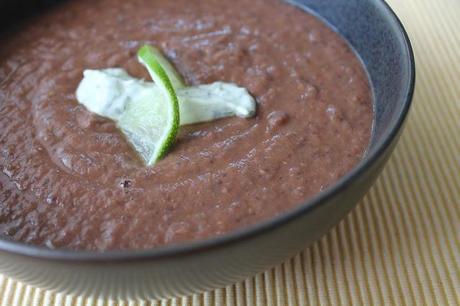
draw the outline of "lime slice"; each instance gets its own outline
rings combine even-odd
[[[164,156],[173,144],[177,134],[180,120],[178,99],[173,86],[166,72],[158,59],[158,51],[149,46],[144,46],[138,52],[139,61],[147,68],[164,99],[152,99],[151,95],[146,94],[139,98],[135,103],[131,102],[127,104],[118,122],[118,125],[149,167]]]

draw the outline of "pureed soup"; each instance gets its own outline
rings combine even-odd
[[[221,235],[277,215],[294,207],[332,184],[360,161],[369,143],[373,118],[371,90],[363,66],[345,41],[315,17],[279,0],[131,0],[80,0],[67,2],[35,18],[0,40],[0,234],[14,240],[48,247],[92,250],[141,249]],[[233,117],[207,123],[182,126],[172,150],[153,167],[145,166],[113,121],[94,115],[77,102],[75,92],[85,69],[124,68],[134,77],[149,79],[148,72],[137,62],[136,52],[143,43],[154,44],[162,50],[189,84],[204,84],[223,80],[247,88],[258,103],[255,117],[247,119]]]

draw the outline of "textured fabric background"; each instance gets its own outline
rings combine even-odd
[[[460,305],[460,24],[460,0],[392,0],[389,1],[407,28],[415,49],[418,72],[417,87],[412,111],[405,131],[393,157],[375,186],[355,210],[323,239],[299,255],[280,266],[239,284],[210,293],[171,301],[134,303],[113,302],[57,295],[24,285],[7,278],[0,276],[0,306],[46,306],[61,305],[71,306],[197,305],[280,305]]]

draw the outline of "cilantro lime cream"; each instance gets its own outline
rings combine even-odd
[[[235,116],[246,118],[254,116],[256,111],[256,102],[247,90],[232,83],[216,82],[211,84],[188,87],[184,85],[178,74],[167,60],[154,48],[146,46],[139,51],[146,50],[164,73],[163,77],[158,77],[158,83],[165,81],[175,87],[173,91],[179,105],[179,118],[173,118],[173,112],[167,112],[168,105],[165,101],[169,94],[162,92],[162,88],[159,84],[132,77],[122,68],[112,68],[97,70],[84,70],[84,76],[77,89],[76,94],[77,100],[92,112],[115,121],[119,127],[147,164],[151,165],[164,155],[174,139],[176,131],[172,128],[172,132],[164,131],[166,121],[179,121],[181,125],[212,121],[224,117]],[[140,55],[139,59],[149,70],[153,78],[155,77],[149,66]]]

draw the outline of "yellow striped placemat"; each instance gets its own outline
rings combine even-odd
[[[415,49],[418,73],[417,85],[413,108],[405,131],[394,155],[376,184],[358,207],[340,224],[321,240],[305,251],[282,265],[246,281],[214,292],[170,301],[133,303],[93,300],[82,297],[69,297],[40,290],[0,276],[0,306],[44,306],[61,305],[72,306],[197,305],[369,305],[460,305],[460,25],[460,0],[392,0],[389,1],[406,26]]]

